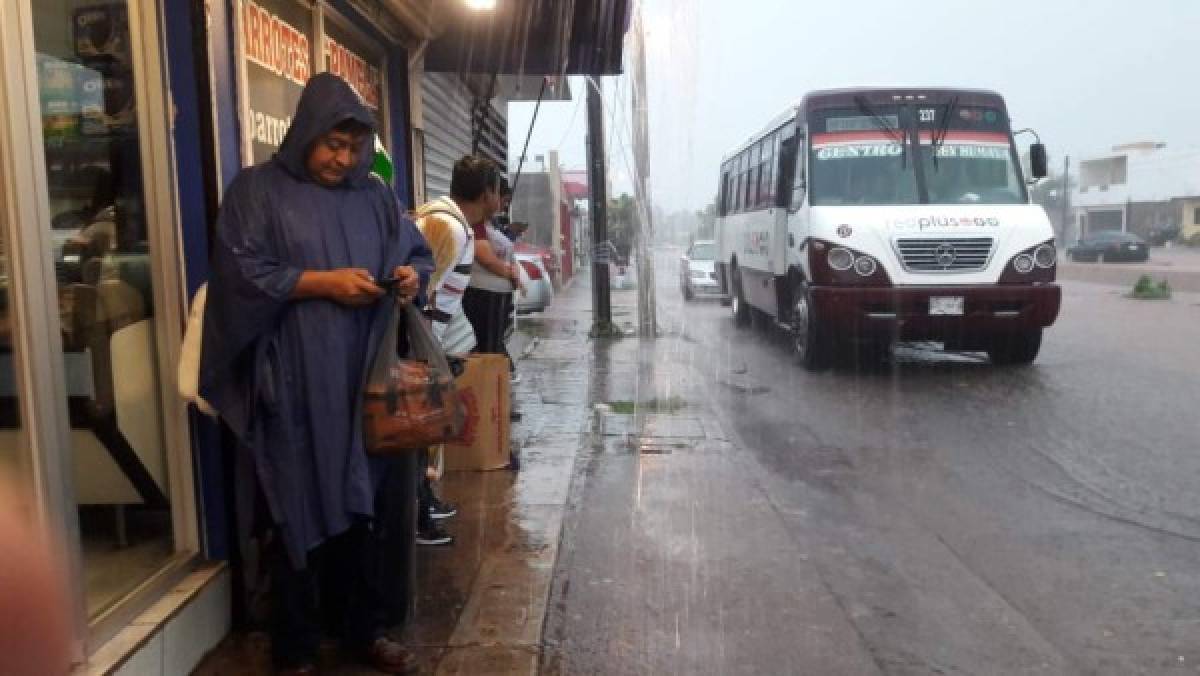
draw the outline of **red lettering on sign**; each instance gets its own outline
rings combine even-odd
[[[244,49],[246,59],[282,77],[299,85],[305,84],[311,72],[309,41],[307,36],[277,16],[262,8],[251,0],[243,0],[242,11]]]
[[[382,98],[381,86],[382,82],[379,69],[367,62],[355,53],[326,36],[325,47],[326,70],[345,79],[361,97],[369,108],[378,109]]]

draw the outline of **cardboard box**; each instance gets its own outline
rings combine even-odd
[[[445,445],[445,469],[450,470],[490,470],[501,469],[508,465],[510,458],[510,377],[508,361],[504,355],[478,354],[467,357],[465,372],[456,381],[466,407],[466,422],[461,440]]]

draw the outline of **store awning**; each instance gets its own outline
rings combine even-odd
[[[470,9],[466,0],[443,0],[436,4],[432,20],[436,33],[423,55],[425,70],[430,72],[487,73],[518,75],[611,75],[621,73],[624,36],[630,24],[631,0],[496,0],[496,8],[489,10]]]

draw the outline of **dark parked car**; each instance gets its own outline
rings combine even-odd
[[[1101,231],[1089,234],[1067,249],[1067,259],[1080,262],[1109,262],[1122,261],[1143,262],[1149,260],[1149,245],[1139,236],[1131,233],[1115,231]]]

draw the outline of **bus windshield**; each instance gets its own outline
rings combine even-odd
[[[812,205],[897,205],[927,203],[934,204],[1017,204],[1027,201],[1003,111],[989,108],[959,107],[949,103],[911,106],[878,106],[867,111],[842,109],[821,111],[810,117],[810,197]],[[912,143],[910,116],[916,116],[921,142],[916,156],[900,143],[894,130],[900,130],[906,146]]]

